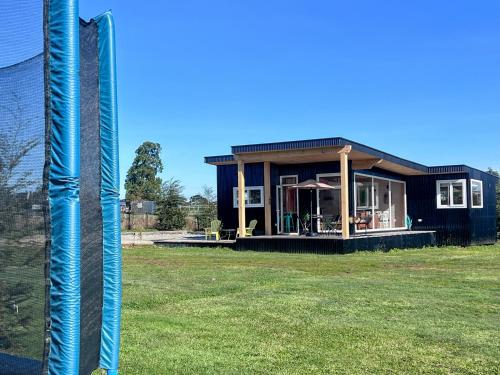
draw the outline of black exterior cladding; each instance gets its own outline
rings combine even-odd
[[[103,235],[102,212],[100,199],[101,185],[101,156],[99,110],[98,46],[97,42],[98,34],[97,24],[92,20],[88,23],[80,19],[80,122],[81,126],[80,165],[81,169],[80,184],[81,246],[81,296],[80,319],[80,375],[89,374],[99,366],[101,335],[103,296]]]
[[[369,170],[356,172],[406,181],[407,203],[407,212],[413,221],[412,229],[420,231],[436,231],[436,245],[454,245],[465,246],[475,244],[493,244],[496,240],[496,204],[495,185],[499,179],[491,175],[473,168],[462,166],[454,166],[432,167],[432,171],[444,172],[440,174],[428,174],[416,176],[405,176],[375,168]],[[271,164],[271,202],[273,234],[276,234],[276,187],[280,182],[280,176],[287,175],[298,175],[299,182],[309,179],[315,179],[317,173],[339,173],[339,162],[282,165]],[[237,164],[232,164],[217,166],[218,217],[222,220],[224,228],[238,228],[237,208],[233,206],[233,188],[237,186]],[[436,180],[466,179],[467,208],[445,209],[438,209],[436,199]],[[263,186],[263,163],[245,164],[245,186]],[[482,180],[483,184],[483,208],[471,208],[470,179]],[[251,219],[258,219],[256,234],[264,234],[264,207],[260,208],[246,208],[247,225]],[[310,211],[310,198],[309,191],[299,191],[299,198],[300,212]],[[353,189],[354,183],[354,174],[350,167],[349,178],[351,187],[349,192],[350,208],[351,216],[354,211]],[[313,207],[316,207],[316,194],[313,193]]]
[[[276,186],[280,184],[280,176],[291,175],[297,175],[300,182],[310,179],[315,179],[317,174],[326,173],[340,173],[340,166],[339,162],[325,162],[323,163],[295,164],[291,165],[281,165],[271,164],[271,199],[272,221],[273,233],[276,234]],[[238,228],[238,219],[237,208],[234,207],[233,196],[233,190],[237,185],[237,164],[221,165],[217,166],[217,176],[218,214],[219,218],[223,223],[223,228]],[[263,186],[264,182],[263,168],[263,163],[249,163],[245,165],[245,186]],[[264,233],[264,227],[265,223],[263,207],[255,207],[253,208],[246,208],[246,218],[247,224],[253,219],[257,219],[258,222],[255,233],[258,235]],[[307,190],[299,190],[299,212],[303,212],[310,211],[311,193]],[[314,191],[312,195],[313,209],[316,207],[316,194]],[[352,193],[350,193],[351,211],[353,210],[353,200]],[[350,179],[352,180],[354,174],[350,173]]]
[[[436,240],[439,245],[453,245],[464,246],[478,244],[493,244],[496,240],[496,206],[495,185],[498,181],[496,177],[470,167],[461,166],[461,172],[457,173],[441,174],[407,177],[407,192],[408,214],[413,220],[413,230],[436,230]],[[436,194],[436,180],[466,179],[467,208],[445,209],[437,209]],[[483,181],[483,208],[473,208],[471,201],[471,179]]]

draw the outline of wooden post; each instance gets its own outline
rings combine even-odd
[[[244,166],[244,162],[238,159],[238,211],[239,233],[239,237],[245,237],[246,233],[246,227],[245,206],[245,183]]]
[[[347,145],[339,151],[340,159],[341,183],[341,206],[342,228],[342,239],[349,239],[349,192],[348,155],[352,148],[353,147],[349,145]]]
[[[272,230],[271,207],[271,185],[270,166],[270,162],[266,161],[264,163],[264,199],[265,221],[265,235],[272,235]]]

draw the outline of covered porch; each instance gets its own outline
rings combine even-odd
[[[278,235],[299,235],[304,232],[305,214],[311,219],[311,227],[319,234],[334,234],[345,240],[357,235],[377,232],[398,231],[407,230],[406,199],[406,187],[404,176],[416,175],[425,173],[422,166],[340,138],[340,142],[330,145],[307,144],[296,142],[239,146],[233,147],[233,158],[228,162],[237,163],[237,187],[235,187],[235,199],[238,215],[239,238],[245,238],[245,224],[254,217],[247,217],[247,206],[252,207],[254,196],[259,196],[259,191],[253,191],[255,187],[247,186],[245,171],[247,165],[261,164],[263,171],[262,201],[265,236]],[[304,177],[298,172],[301,168],[310,170],[310,177],[324,184],[330,185],[332,189],[311,191],[309,197],[299,193],[296,187]],[[315,166],[327,164],[330,168],[320,170]],[[310,201],[312,207],[305,207],[304,200]],[[372,171],[386,172],[386,176],[372,172]]]

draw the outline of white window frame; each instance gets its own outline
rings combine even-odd
[[[483,195],[483,184],[482,180],[471,179],[470,182],[470,194],[471,204],[471,208],[483,208],[483,204],[484,200]],[[474,205],[473,195],[473,191],[472,187],[473,183],[478,183],[480,186],[481,201],[480,205]]]
[[[467,186],[466,179],[457,179],[453,180],[436,180],[436,199],[437,209],[448,209],[467,208]],[[462,204],[455,204],[453,201],[453,187],[452,189],[453,184],[458,184],[458,183],[462,184],[463,194],[463,200]],[[441,204],[441,196],[440,189],[441,185],[447,185],[449,190],[449,198],[450,204],[446,205]]]
[[[264,187],[262,186],[246,186],[245,189],[245,207],[248,208],[253,208],[264,207]],[[261,193],[261,202],[258,204],[253,204],[247,203],[246,196],[247,198],[247,191],[249,191],[250,190],[259,190]],[[238,208],[238,187],[233,187],[233,208]]]
[[[366,187],[366,189],[369,194],[368,199],[368,203],[371,199],[373,205],[369,205],[357,206],[358,209],[378,209],[379,205],[378,194],[376,196],[374,193],[375,189],[377,192],[379,188],[379,184],[378,182],[374,182],[372,178],[372,183],[371,181],[370,187]],[[356,201],[358,200],[357,194],[358,190],[358,183],[355,183],[355,187]],[[373,202],[372,198],[376,200]],[[373,177],[371,176],[366,176],[368,177]]]
[[[354,211],[357,216],[357,209],[365,209],[362,207],[357,207],[357,192],[356,177],[359,176],[367,177],[372,179],[372,187],[371,191],[372,197],[372,203],[375,199],[375,193],[374,185],[379,183],[373,180],[376,179],[387,181],[391,184],[391,183],[395,183],[402,184],[403,186],[404,197],[403,201],[404,207],[404,226],[391,228],[392,227],[387,228],[357,229],[357,226],[355,226],[355,233],[374,232],[380,232],[399,231],[408,229],[406,220],[407,214],[407,203],[406,182],[400,180],[383,177],[361,173],[354,173]],[[392,218],[392,188],[390,185],[389,192],[389,217]],[[373,218],[375,215],[375,206],[367,208],[371,210]],[[377,207],[378,205],[378,199],[377,201]]]

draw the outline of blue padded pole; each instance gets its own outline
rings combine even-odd
[[[101,174],[101,201],[103,220],[103,305],[100,359],[100,367],[108,370],[109,375],[118,375],[120,335],[121,299],[121,249],[120,226],[119,177],[118,128],[117,111],[114,24],[111,12],[107,12],[95,18],[98,28],[99,80],[100,123],[101,141],[101,156],[102,160]]]
[[[79,93],[79,37],[78,0],[47,0],[48,72],[48,98],[50,129],[50,160],[48,192],[51,224],[50,303],[51,333],[50,351],[48,359],[48,373],[52,375],[77,375],[79,370],[80,300],[80,235],[79,178],[80,174],[79,155],[80,98]]]

